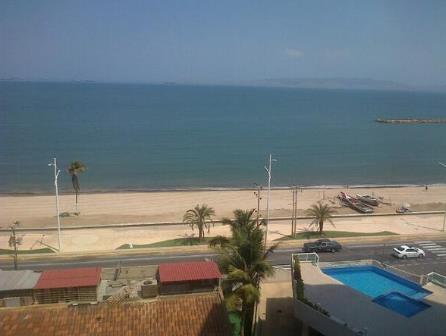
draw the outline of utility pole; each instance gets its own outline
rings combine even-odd
[[[296,233],[297,223],[297,198],[298,190],[297,186],[293,186],[295,187],[292,187],[293,200],[292,217],[292,221],[291,236],[294,237]]]
[[[257,198],[257,210],[256,222],[257,226],[259,226],[260,212],[260,202],[262,198],[261,196],[262,186],[256,184],[257,188],[257,191],[254,192],[254,194]]]
[[[48,166],[53,166],[54,168],[54,181],[56,200],[56,213],[58,229],[58,246],[59,254],[62,250],[61,235],[60,214],[59,200],[58,187],[58,178],[60,171],[57,167],[57,162],[56,158],[53,158],[53,162],[48,164]]]
[[[273,160],[270,152],[269,157],[269,164],[267,168],[265,165],[264,169],[266,170],[268,179],[268,183],[267,200],[267,216],[266,220],[265,237],[265,246],[266,246],[268,230],[269,221],[270,215],[270,211],[269,207],[270,203],[271,181],[271,175],[272,161],[278,161],[274,159]]]
[[[18,245],[20,245],[22,240],[22,239],[17,237],[16,235],[16,231],[15,230],[17,226],[19,226],[20,222],[16,221],[10,226],[11,231],[11,235],[9,239],[9,246],[14,248],[14,258],[13,256],[14,263],[14,270],[17,270],[18,268]]]

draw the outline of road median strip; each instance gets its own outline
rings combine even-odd
[[[184,255],[193,254],[215,253],[216,251],[206,245],[196,245],[192,246],[161,247],[153,248],[144,248],[132,249],[110,250],[75,252],[69,252],[46,254],[35,254],[27,255],[23,254],[19,255],[19,261],[30,261],[42,259],[61,260],[90,260],[95,258],[99,258],[107,256],[128,256],[144,254],[148,256],[159,256],[176,255],[180,254]],[[336,239],[343,245],[355,244],[395,244],[423,239],[436,240],[442,239],[446,240],[446,233],[438,233],[440,234],[406,235],[372,236],[360,237],[348,237]],[[293,240],[280,242],[279,248],[301,248],[307,239]],[[11,255],[2,255],[0,261],[4,262],[10,260]],[[271,245],[272,243],[267,244]]]

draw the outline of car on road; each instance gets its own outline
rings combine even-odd
[[[402,245],[402,246],[394,248],[392,253],[395,257],[403,259],[412,258],[423,258],[425,257],[425,253],[422,249],[414,247],[411,247],[407,245]]]
[[[412,212],[409,208],[401,207],[396,209],[396,213],[400,214],[404,214]]]
[[[314,252],[336,252],[341,250],[342,248],[341,244],[340,244],[336,241],[328,239],[320,239],[316,241],[308,243],[304,243],[303,250],[303,252],[309,253]]]

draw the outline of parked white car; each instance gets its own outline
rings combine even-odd
[[[410,247],[406,245],[401,246],[393,249],[393,254],[394,256],[402,259],[411,258],[423,258],[425,257],[425,253],[422,249],[414,247]]]

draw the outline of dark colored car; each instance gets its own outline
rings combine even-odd
[[[334,252],[342,250],[342,246],[336,241],[331,240],[327,239],[320,239],[314,242],[306,243],[305,243],[303,247],[303,252],[309,253],[312,252]]]

